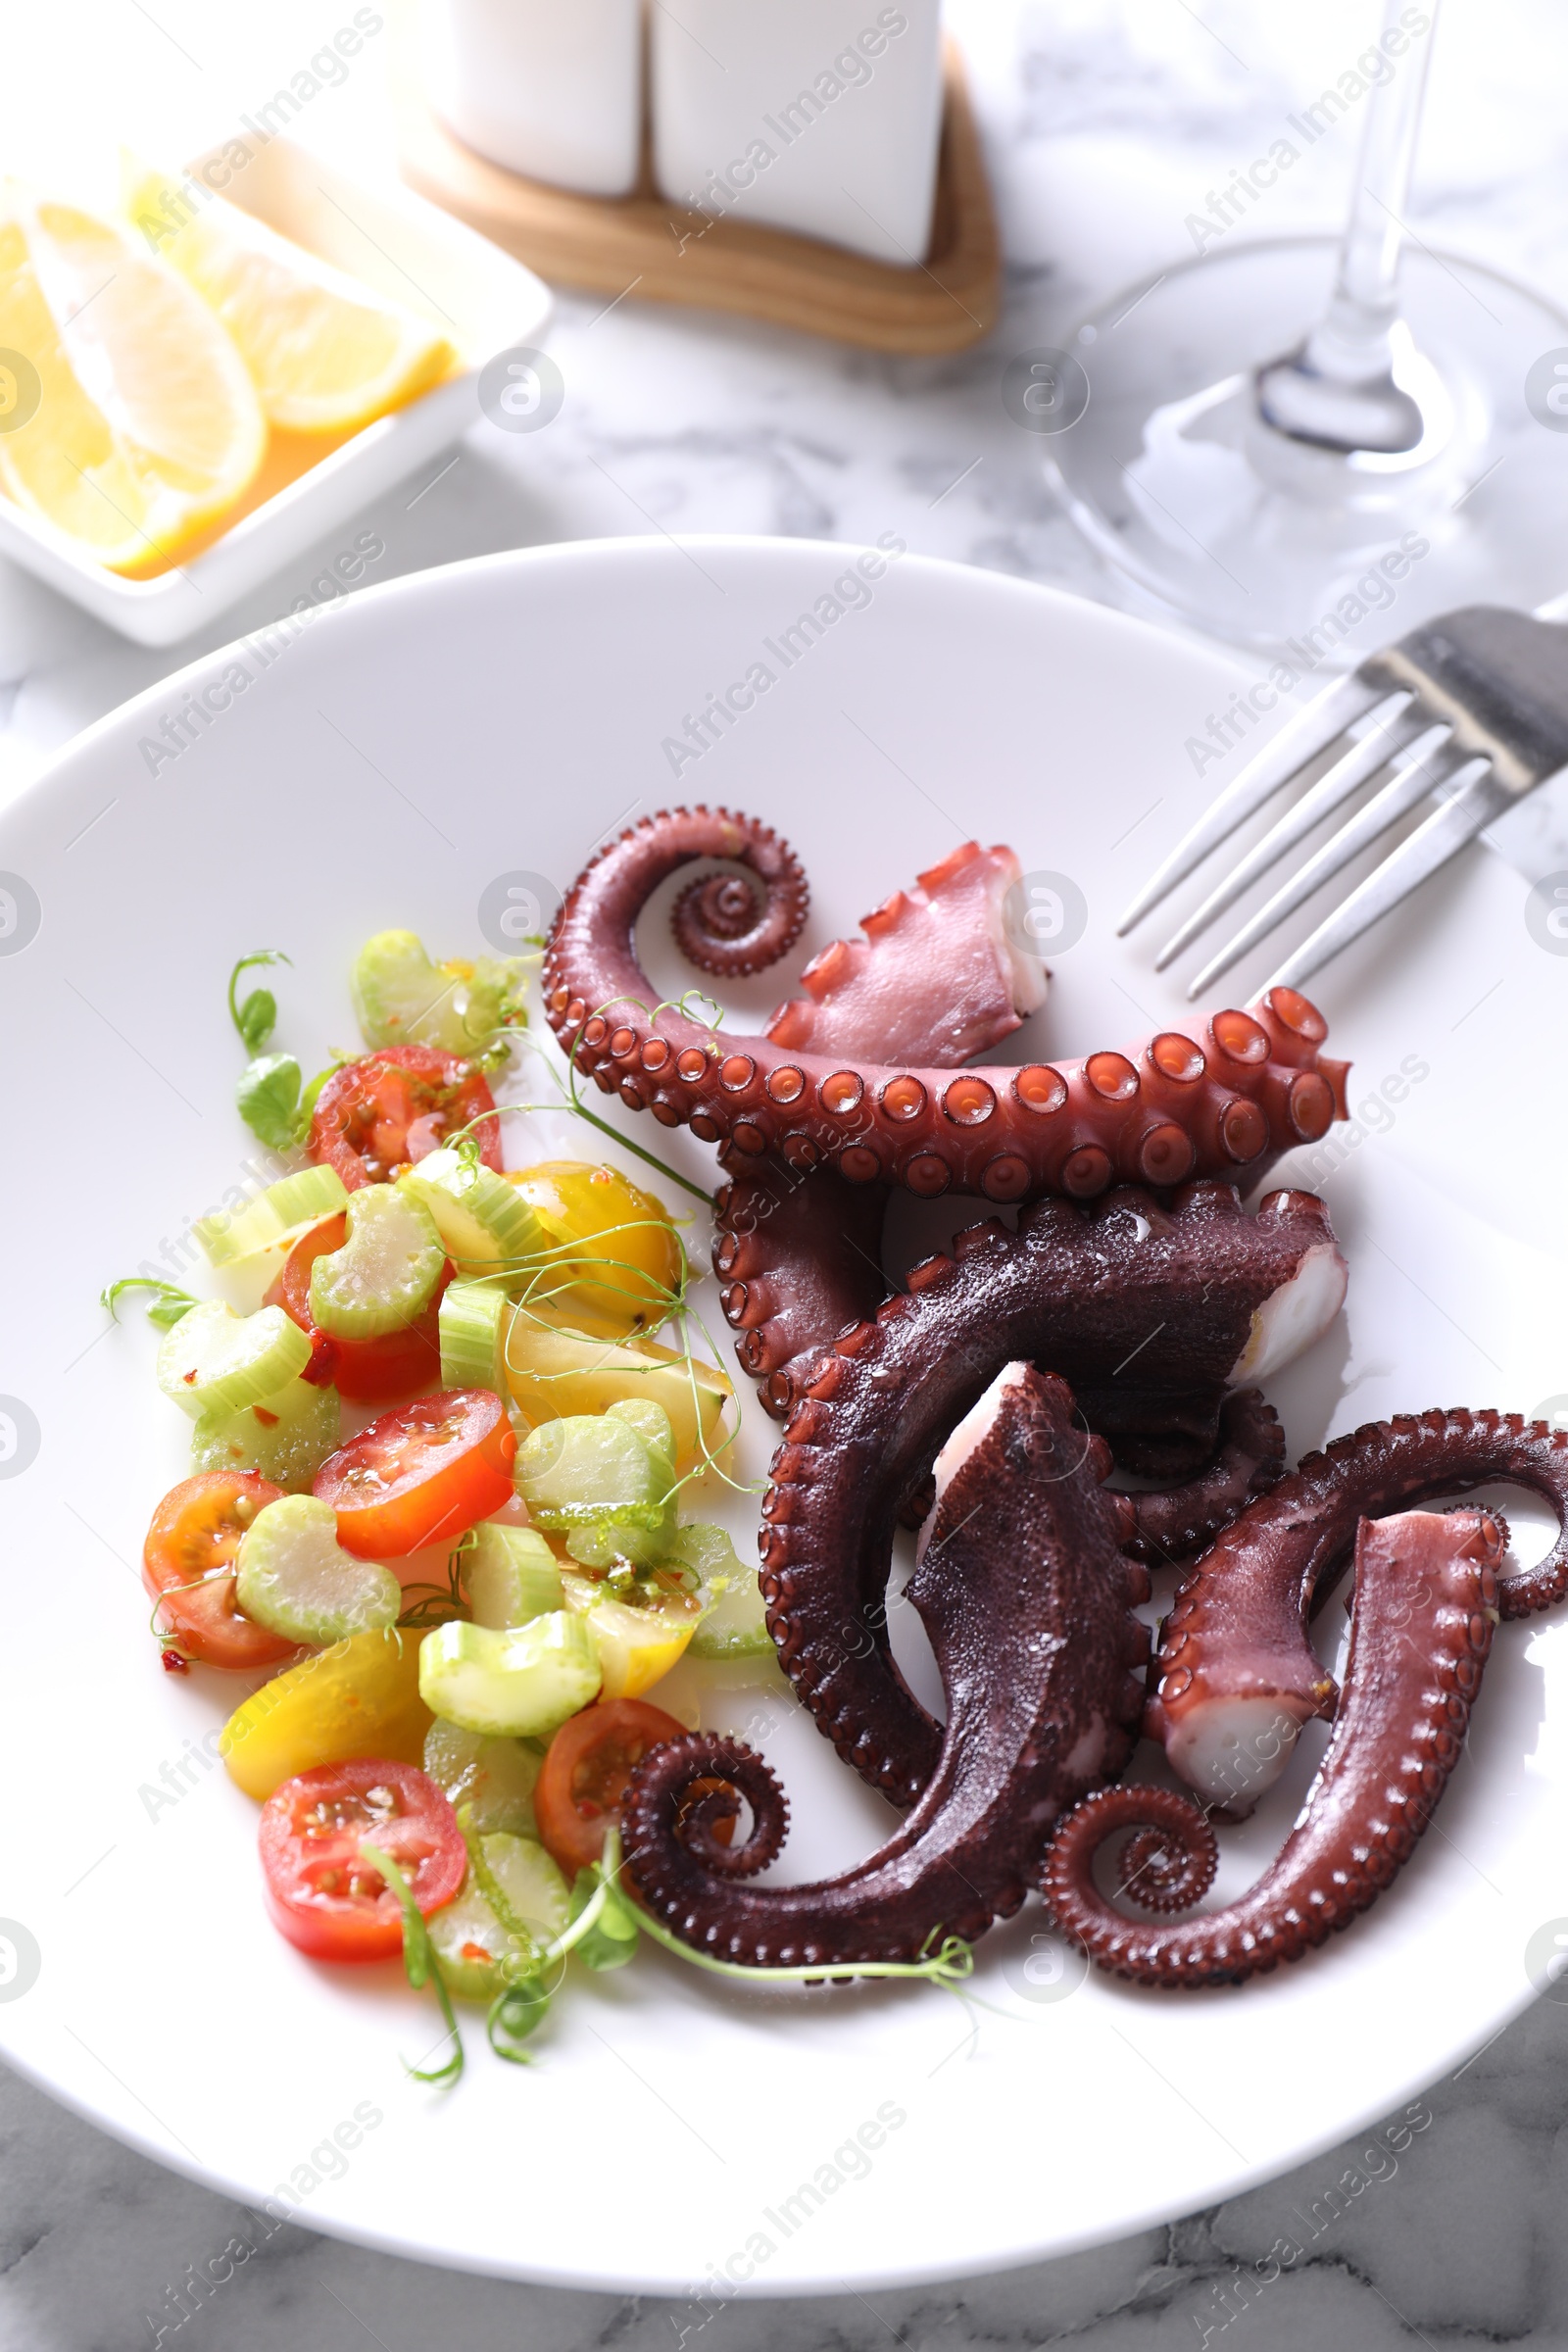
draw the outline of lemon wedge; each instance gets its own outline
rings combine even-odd
[[[184,281],[108,221],[64,203],[19,201],[12,195],[0,217],[0,347],[22,352],[37,370],[40,397],[29,420],[0,437],[0,488],[24,510],[52,523],[116,572],[140,573],[164,568],[242,495],[260,468],[268,441],[265,418],[243,362],[223,327]]]
[[[278,428],[307,433],[352,432],[411,401],[450,372],[458,358],[453,346],[429,321],[342,273],[221,198],[215,197],[173,233],[159,236],[159,250],[221,320],[245,360],[270,421]],[[160,208],[167,182],[153,172],[127,172],[126,210],[130,217],[166,219]]]

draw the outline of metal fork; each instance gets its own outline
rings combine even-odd
[[[1196,997],[1369,845],[1435,792],[1441,805],[1350,893],[1273,975],[1270,984],[1298,985],[1362,935],[1488,825],[1568,765],[1568,629],[1553,624],[1568,617],[1567,595],[1530,614],[1493,607],[1471,607],[1435,618],[1370,657],[1320,695],[1275,735],[1225,789],[1140,893],[1117,929],[1124,936],[1257,811],[1344,737],[1347,748],[1183,923],[1156,956],[1156,969],[1169,963],[1308,833],[1387,768],[1387,779],[1197,974],[1187,994]]]

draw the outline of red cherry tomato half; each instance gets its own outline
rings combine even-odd
[[[236,1606],[234,1574],[220,1573],[233,1561],[246,1528],[266,1504],[280,1498],[284,1490],[258,1475],[217,1471],[187,1479],[165,1495],[155,1511],[144,1545],[142,1580],[149,1594],[162,1597],[157,1620],[187,1657],[221,1668],[262,1668],[293,1656],[297,1646],[244,1616]]]
[[[365,1963],[397,1955],[403,1944],[401,1911],[397,1895],[360,1850],[368,1842],[389,1855],[406,1877],[421,1914],[428,1916],[458,1894],[466,1871],[466,1849],[452,1806],[441,1788],[414,1765],[391,1760],[355,1760],[318,1767],[281,1785],[266,1802],[259,1826],[266,1903],[274,1925],[297,1948],[318,1959]]]
[[[358,1556],[383,1561],[408,1554],[425,1544],[453,1539],[511,1500],[514,1491],[512,1467],[517,1442],[502,1399],[490,1390],[440,1390],[385,1414],[327,1458],[316,1475],[313,1492],[336,1511],[339,1544]]]
[[[554,1735],[534,1790],[534,1811],[540,1838],[568,1880],[601,1857],[607,1828],[624,1800],[632,1769],[651,1748],[684,1735],[684,1727],[667,1713],[642,1700],[623,1697],[594,1703],[571,1718]]]
[[[316,1385],[335,1385],[345,1400],[358,1403],[385,1403],[411,1396],[440,1377],[439,1301],[455,1271],[447,1261],[434,1297],[421,1315],[403,1330],[369,1340],[349,1341],[321,1332],[312,1321],[310,1307],[310,1272],[317,1257],[343,1248],[346,1237],[347,1216],[341,1213],[313,1227],[293,1248],[281,1271],[265,1295],[265,1303],[279,1305],[313,1340],[313,1354],[303,1376]]]
[[[495,1104],[485,1078],[470,1060],[439,1050],[409,1044],[379,1051],[344,1066],[325,1083],[316,1104],[308,1148],[312,1159],[333,1166],[349,1190],[392,1178],[400,1168],[424,1156]],[[488,1118],[474,1131],[482,1162],[499,1172],[503,1169],[498,1118]]]

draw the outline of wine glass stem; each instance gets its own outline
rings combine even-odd
[[[1302,358],[1315,372],[1341,382],[1371,382],[1388,377],[1393,356],[1389,333],[1398,315],[1403,221],[1422,113],[1428,63],[1440,0],[1424,0],[1432,24],[1413,38],[1401,24],[1405,0],[1385,0],[1381,54],[1389,61],[1390,74],[1369,95],[1356,174],[1356,186],[1328,312],[1308,339]],[[1408,44],[1402,56],[1392,56],[1386,44],[1391,34]]]

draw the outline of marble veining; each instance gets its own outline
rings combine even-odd
[[[363,528],[383,544],[364,583],[503,547],[621,533],[739,531],[865,540],[893,528],[914,548],[1138,609],[1135,595],[1101,571],[1043,488],[1036,444],[1007,421],[997,387],[1011,353],[1052,340],[1080,308],[1191,248],[1186,217],[1363,49],[1375,28],[1371,0],[1323,0],[1310,11],[1266,9],[1253,0],[949,0],[979,98],[1010,262],[1005,320],[988,347],[945,362],[893,362],[716,317],[564,295],[549,344],[568,382],[562,416],[542,434],[511,437],[479,422],[460,451],[384,500],[223,622],[168,654],[129,647],[19,571],[0,564],[0,802],[84,725],[193,657],[315,595],[326,564]],[[1470,2340],[1567,2346],[1568,2004],[1544,2000],[1405,2115],[1222,2207],[1069,2259],[951,2285],[726,2308],[705,2341],[689,2306],[468,2279],[282,2228],[175,2331],[168,2295],[246,2224],[238,2209],[122,2149],[12,2076],[0,2074],[0,2352],[122,2352],[158,2342],[251,2352],[510,2348],[772,2352],[828,2344],[865,2352],[890,2340],[920,2352],[1072,2343],[1088,2352],[1446,2345]],[[1532,0],[1449,0],[1438,45],[1413,224],[1568,299],[1568,250],[1559,234],[1568,183],[1568,20]],[[1253,234],[1331,224],[1348,187],[1354,153],[1347,138],[1327,138],[1280,185]],[[1509,849],[1527,872],[1568,865],[1568,820],[1543,798]],[[373,74],[332,96],[345,148],[383,137]]]

